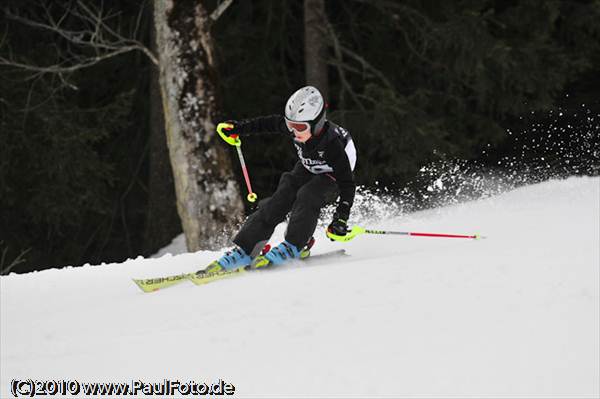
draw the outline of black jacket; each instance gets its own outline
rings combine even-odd
[[[322,131],[318,136],[314,136],[305,143],[293,142],[298,154],[299,160],[308,171],[314,174],[327,174],[335,180],[340,190],[340,202],[338,206],[339,216],[347,220],[349,212],[354,200],[356,186],[354,181],[353,172],[356,161],[356,151],[352,138],[347,130],[327,120]],[[240,121],[235,123],[236,133],[242,136],[258,133],[276,133],[283,134],[293,139],[294,135],[287,128],[284,117],[280,115],[273,115]]]

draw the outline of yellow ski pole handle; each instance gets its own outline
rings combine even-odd
[[[224,141],[229,144],[233,146],[240,147],[241,145],[241,141],[238,135],[234,136],[236,137],[229,136],[224,133],[223,130],[228,130],[234,127],[232,124],[226,123],[219,123],[217,126],[217,132]]]
[[[366,233],[366,231],[364,228],[357,226],[353,226],[351,230],[345,235],[341,236],[340,235],[336,235],[328,231],[326,231],[326,233],[327,237],[335,241],[341,242],[345,242],[349,241],[353,239],[357,236],[361,234]]]

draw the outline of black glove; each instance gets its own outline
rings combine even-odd
[[[340,219],[334,219],[329,225],[327,229],[328,232],[335,235],[340,236],[344,236],[346,235],[348,231],[347,226],[347,221]]]
[[[234,136],[240,136],[241,132],[242,128],[241,130],[242,125],[239,121],[235,120],[226,120],[228,121],[223,122],[228,124],[233,125],[233,127],[228,129],[224,129],[222,130],[225,135],[229,137]]]
[[[347,221],[349,217],[350,207],[348,203],[344,201],[339,204],[333,217],[332,222],[328,225],[327,231],[335,235],[341,236],[345,236],[348,232]]]

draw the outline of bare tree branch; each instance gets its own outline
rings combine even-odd
[[[0,65],[16,67],[33,72],[44,73],[70,73],[87,68],[107,59],[135,50],[140,50],[135,46],[125,46],[127,47],[122,47],[117,50],[105,53],[100,56],[86,58],[73,65],[64,66],[64,63],[47,66],[39,66],[22,63],[4,58],[0,56]]]
[[[397,2],[385,0],[353,0],[353,1],[375,7],[381,14],[391,18],[396,28],[401,32],[410,51],[422,61],[431,64],[435,63],[426,56],[429,41],[435,41],[432,24],[431,20],[416,9],[407,5],[402,2]],[[401,21],[401,17],[406,20],[414,27],[415,31],[419,32],[417,40],[421,42],[421,50],[417,49],[418,45],[409,36]]]
[[[217,21],[220,17],[225,11],[233,2],[233,0],[225,0],[219,4],[215,10],[211,13],[210,18],[213,22]]]
[[[327,29],[333,46],[336,62],[331,64],[336,65],[338,72],[342,85],[339,96],[340,100],[340,104],[343,106],[345,102],[345,92],[348,92],[354,101],[361,110],[364,110],[364,108],[358,97],[356,93],[351,86],[346,77],[344,69],[344,63],[343,58],[342,47],[337,36],[335,31],[332,26],[327,20]]]
[[[16,258],[11,261],[11,263],[7,263],[8,247],[5,247],[2,251],[0,258],[0,275],[7,275],[12,269],[18,265],[23,263],[26,261],[25,256],[31,249],[30,248],[21,252]],[[1,240],[0,245],[2,245],[5,243]]]
[[[130,32],[130,36],[133,37],[138,37],[138,33],[141,25],[142,19],[144,12],[144,7],[140,7],[136,18],[136,22],[134,26],[132,31]]]
[[[121,29],[120,21],[111,21],[120,14],[104,9],[104,2],[102,1],[96,4],[78,0],[66,7],[58,19],[54,18],[52,11],[45,3],[40,4],[44,11],[45,20],[41,21],[23,17],[5,7],[4,14],[10,19],[35,28],[46,30],[54,33],[76,47],[57,52],[60,62],[50,65],[40,66],[16,60],[11,57],[0,57],[0,65],[13,67],[36,73],[66,74],[90,67],[110,58],[133,51],[138,51],[144,54],[154,65],[158,65],[158,60],[154,53],[141,42],[133,38],[126,37],[120,33]],[[77,18],[84,28],[79,30],[72,30],[63,26],[70,17]],[[140,9],[133,31],[134,38],[139,28],[142,11]],[[95,56],[84,55],[77,49],[93,50]],[[116,30],[108,23],[117,24]],[[66,83],[62,75],[61,80]]]
[[[360,63],[364,70],[370,71],[374,75],[382,82],[384,86],[393,91],[395,87],[391,83],[386,77],[383,73],[374,67],[363,57],[349,49],[343,46],[340,46],[341,50],[346,54]]]

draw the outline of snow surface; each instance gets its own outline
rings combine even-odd
[[[345,247],[352,257],[327,261],[317,265],[293,265],[273,272],[259,273],[198,287],[190,283],[144,295],[130,280],[195,270],[213,260],[219,253],[206,251],[151,259],[138,258],[124,263],[61,269],[1,277],[1,356],[0,397],[10,397],[9,385],[12,378],[76,379],[80,381],[123,382],[140,379],[154,383],[166,378],[212,382],[220,378],[234,385],[239,397],[533,397],[596,398],[600,396],[600,289],[600,177],[575,177],[516,189],[494,197],[391,218],[367,227],[411,231],[485,234],[486,240],[415,238],[400,236],[362,236],[344,245],[319,239],[314,253]],[[275,240],[281,239],[283,226],[276,231]]]

